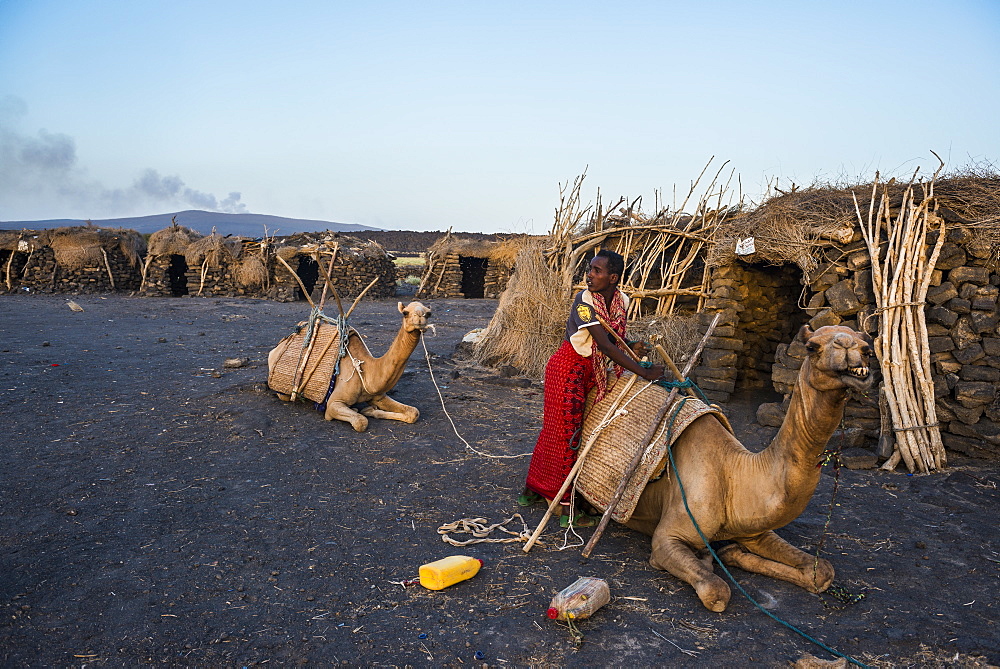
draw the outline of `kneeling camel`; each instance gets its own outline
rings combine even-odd
[[[712,560],[685,510],[677,480],[681,479],[691,511],[704,535],[711,541],[732,540],[717,553],[725,564],[791,582],[813,592],[827,590],[835,574],[831,564],[790,545],[773,531],[796,519],[806,507],[820,479],[819,459],[841,420],[850,389],[865,391],[873,384],[869,362],[873,351],[868,337],[844,326],[826,326],[813,331],[806,325],[798,333],[809,352],[801,367],[785,420],[770,446],[758,453],[750,452],[711,414],[696,419],[675,442],[673,450],[677,471],[647,485],[627,526],[653,537],[650,564],[691,584],[705,607],[717,612],[725,610],[731,594],[728,584],[713,572]]]

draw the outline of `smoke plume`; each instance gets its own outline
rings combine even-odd
[[[27,107],[22,100],[8,96],[0,99],[0,220],[52,218],[107,218],[155,213],[151,209],[198,209],[231,213],[248,213],[239,192],[231,192],[224,198],[188,187],[179,176],[164,176],[154,169],[145,169],[128,187],[112,188],[89,176],[86,169],[79,166],[74,138],[65,134],[39,130],[32,135],[17,129],[18,121],[26,115]]]

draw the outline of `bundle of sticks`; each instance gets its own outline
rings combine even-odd
[[[940,168],[929,183],[918,184],[922,190],[920,202],[916,204],[914,179],[910,181],[896,214],[891,210],[887,185],[880,184],[876,175],[867,216],[863,216],[855,198],[856,211],[872,262],[872,277],[879,317],[878,335],[875,343],[884,378],[880,395],[883,414],[883,432],[889,427],[885,412],[891,415],[891,434],[883,434],[883,438],[894,443],[893,453],[881,468],[891,471],[902,461],[911,473],[926,473],[946,466],[946,456],[937,421],[927,328],[924,313],[925,301],[933,270],[946,236],[944,219],[935,214],[934,183]],[[927,257],[928,235],[936,227],[937,237]]]

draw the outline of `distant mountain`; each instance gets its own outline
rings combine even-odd
[[[193,210],[137,217],[96,220],[90,220],[94,225],[104,227],[117,227],[135,230],[140,233],[151,233],[169,226],[173,216],[179,224],[205,234],[211,233],[213,228],[220,234],[254,238],[263,236],[265,225],[269,234],[282,236],[303,232],[328,230],[342,232],[376,231],[381,229],[363,225],[304,219],[297,219],[261,214],[234,214]],[[34,221],[0,221],[0,229],[29,229],[36,230],[70,226],[84,225],[86,221],[69,219]]]

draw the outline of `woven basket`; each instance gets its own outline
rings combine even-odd
[[[580,470],[576,482],[576,490],[602,512],[606,509],[635,454],[640,449],[645,449],[649,444],[641,443],[650,429],[650,425],[668,399],[669,391],[658,385],[650,385],[639,378],[630,388],[625,375],[612,387],[613,377],[609,378],[609,389],[601,402],[593,404],[593,392],[588,398],[580,444],[586,444],[606,417],[623,407],[627,413],[614,419],[599,433]],[[661,474],[666,464],[667,449],[694,420],[708,413],[716,414],[727,428],[728,422],[717,407],[707,405],[698,399],[689,398],[678,408],[677,404],[683,398],[677,398],[657,424],[649,451],[643,458],[611,515],[614,520],[624,524],[629,520],[647,483]],[[666,433],[670,427],[669,443]]]
[[[339,354],[339,334],[337,326],[317,320],[313,334],[314,342],[302,375],[307,381],[304,388],[300,389],[299,394],[315,402],[324,402]],[[278,357],[269,372],[268,385],[272,390],[287,395],[291,394],[296,370],[300,368],[306,352],[304,348],[306,329],[304,322],[299,324],[296,332],[286,337],[277,345]]]

